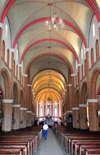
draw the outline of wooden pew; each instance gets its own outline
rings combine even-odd
[[[80,149],[81,145],[97,145],[95,144],[100,145],[100,141],[95,141],[97,140],[93,141],[95,140],[91,141],[92,140],[88,141],[79,141],[75,143],[75,150],[74,154],[77,155],[80,153]]]
[[[0,144],[1,154],[4,153],[2,154],[9,153],[8,154],[10,153],[15,155],[15,153],[19,155],[19,154],[24,155],[33,155],[34,153],[35,150],[36,152],[37,145],[38,145],[41,138],[42,134],[41,128],[35,128],[35,130],[32,126],[32,128],[22,129],[24,130],[20,129],[22,130],[13,131],[9,133],[6,133],[2,132],[2,134],[0,136]],[[11,152],[10,150],[11,148]],[[7,151],[8,149],[8,152]]]
[[[98,155],[99,154],[100,155],[100,149],[87,149],[86,151],[86,155]]]
[[[94,145],[81,145],[80,148],[80,155],[86,155],[86,150],[89,149],[100,149],[100,144],[96,144]]]
[[[93,143],[94,146],[94,143],[98,145],[99,143],[100,145],[100,134],[96,132],[92,132],[85,130],[87,131],[79,130],[81,129],[76,130],[78,129],[73,129],[69,130],[68,128],[63,127],[59,128],[61,127],[56,127],[58,128],[52,130],[55,130],[57,136],[60,141],[65,147],[67,151],[67,153],[70,153],[72,155],[74,155],[72,154],[78,155],[80,147],[80,144],[79,146],[74,144],[77,144],[75,143],[82,142],[86,142]]]

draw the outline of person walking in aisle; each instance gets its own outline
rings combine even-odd
[[[45,139],[46,140],[47,140],[48,128],[49,128],[46,122],[45,123],[43,126],[43,136]]]

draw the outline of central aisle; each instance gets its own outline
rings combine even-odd
[[[42,136],[42,140],[40,141],[40,145],[39,145],[37,153],[34,155],[66,155],[66,152],[59,142],[58,143],[57,139],[54,134],[51,128],[50,130],[49,128],[48,133],[47,140],[45,140]]]

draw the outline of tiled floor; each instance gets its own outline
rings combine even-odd
[[[52,130],[53,129],[49,129],[48,132],[48,136],[46,141],[43,137],[42,139],[39,146],[36,154],[34,155],[66,155],[67,154],[63,147],[61,145],[57,140],[57,139]]]

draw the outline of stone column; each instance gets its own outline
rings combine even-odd
[[[20,128],[26,128],[26,114],[27,108],[21,107],[20,110]]]
[[[100,44],[100,22],[98,23],[99,31],[99,46]],[[100,49],[99,51],[99,56],[100,54]]]
[[[51,114],[53,117],[53,102],[51,105]]]
[[[74,107],[72,108],[73,112],[73,128],[79,128],[79,107]]]
[[[38,102],[38,116],[40,116],[40,104]]]
[[[20,104],[14,104],[13,107],[13,113],[15,121],[15,123],[13,123],[12,129],[15,130],[20,128]]]
[[[31,115],[31,111],[26,111],[27,115],[27,120],[26,118],[27,122],[27,127],[30,126],[31,126],[32,119]]]
[[[80,129],[87,129],[88,128],[87,125],[87,118],[86,120],[87,116],[87,104],[79,104],[80,110]]]
[[[27,108],[30,112],[31,106],[31,102],[32,90],[31,92],[32,88],[31,90],[32,85],[28,84],[27,85]]]
[[[4,24],[0,23],[0,78],[1,76],[1,59],[2,47],[2,35],[3,29],[3,25]]]
[[[24,95],[25,107],[27,107],[27,76],[29,75],[25,74],[23,75],[24,77]]]
[[[89,130],[92,131],[99,131],[99,120],[97,112],[98,110],[98,99],[88,99],[87,101],[89,105],[89,113],[90,111],[89,116]]]
[[[3,116],[4,114],[3,118],[2,127],[2,131],[3,131],[7,132],[12,130],[12,106],[13,100],[11,99],[4,99],[2,100],[3,102]]]
[[[90,79],[89,66],[89,48],[85,49],[86,51],[86,60],[87,72],[87,86],[88,98],[90,99],[91,98],[90,89]]]
[[[21,92],[21,65],[19,63],[18,68],[18,77],[19,81],[18,94],[18,104],[20,104],[20,100]]]
[[[80,66],[82,65],[78,64],[78,80],[79,92],[79,104],[81,104],[81,86],[80,79],[81,81],[80,75],[81,77],[80,70],[81,69]]]
[[[16,50],[12,49],[11,50],[11,73],[10,86],[10,98],[13,98],[13,82],[14,70],[14,66],[13,68],[14,64],[14,51]]]
[[[72,80],[72,88],[71,86],[72,90],[71,92],[72,92],[71,96],[72,100],[72,107],[76,106],[75,105],[75,89],[74,88],[75,84],[74,80],[75,82],[74,76],[75,78],[75,74],[71,74]],[[73,96],[73,97],[72,98],[72,96]]]
[[[71,89],[72,85],[73,84],[68,84],[67,86],[66,84],[67,90],[67,107],[66,105],[67,111],[68,111],[72,110],[71,99],[72,98],[71,91],[72,87]]]

